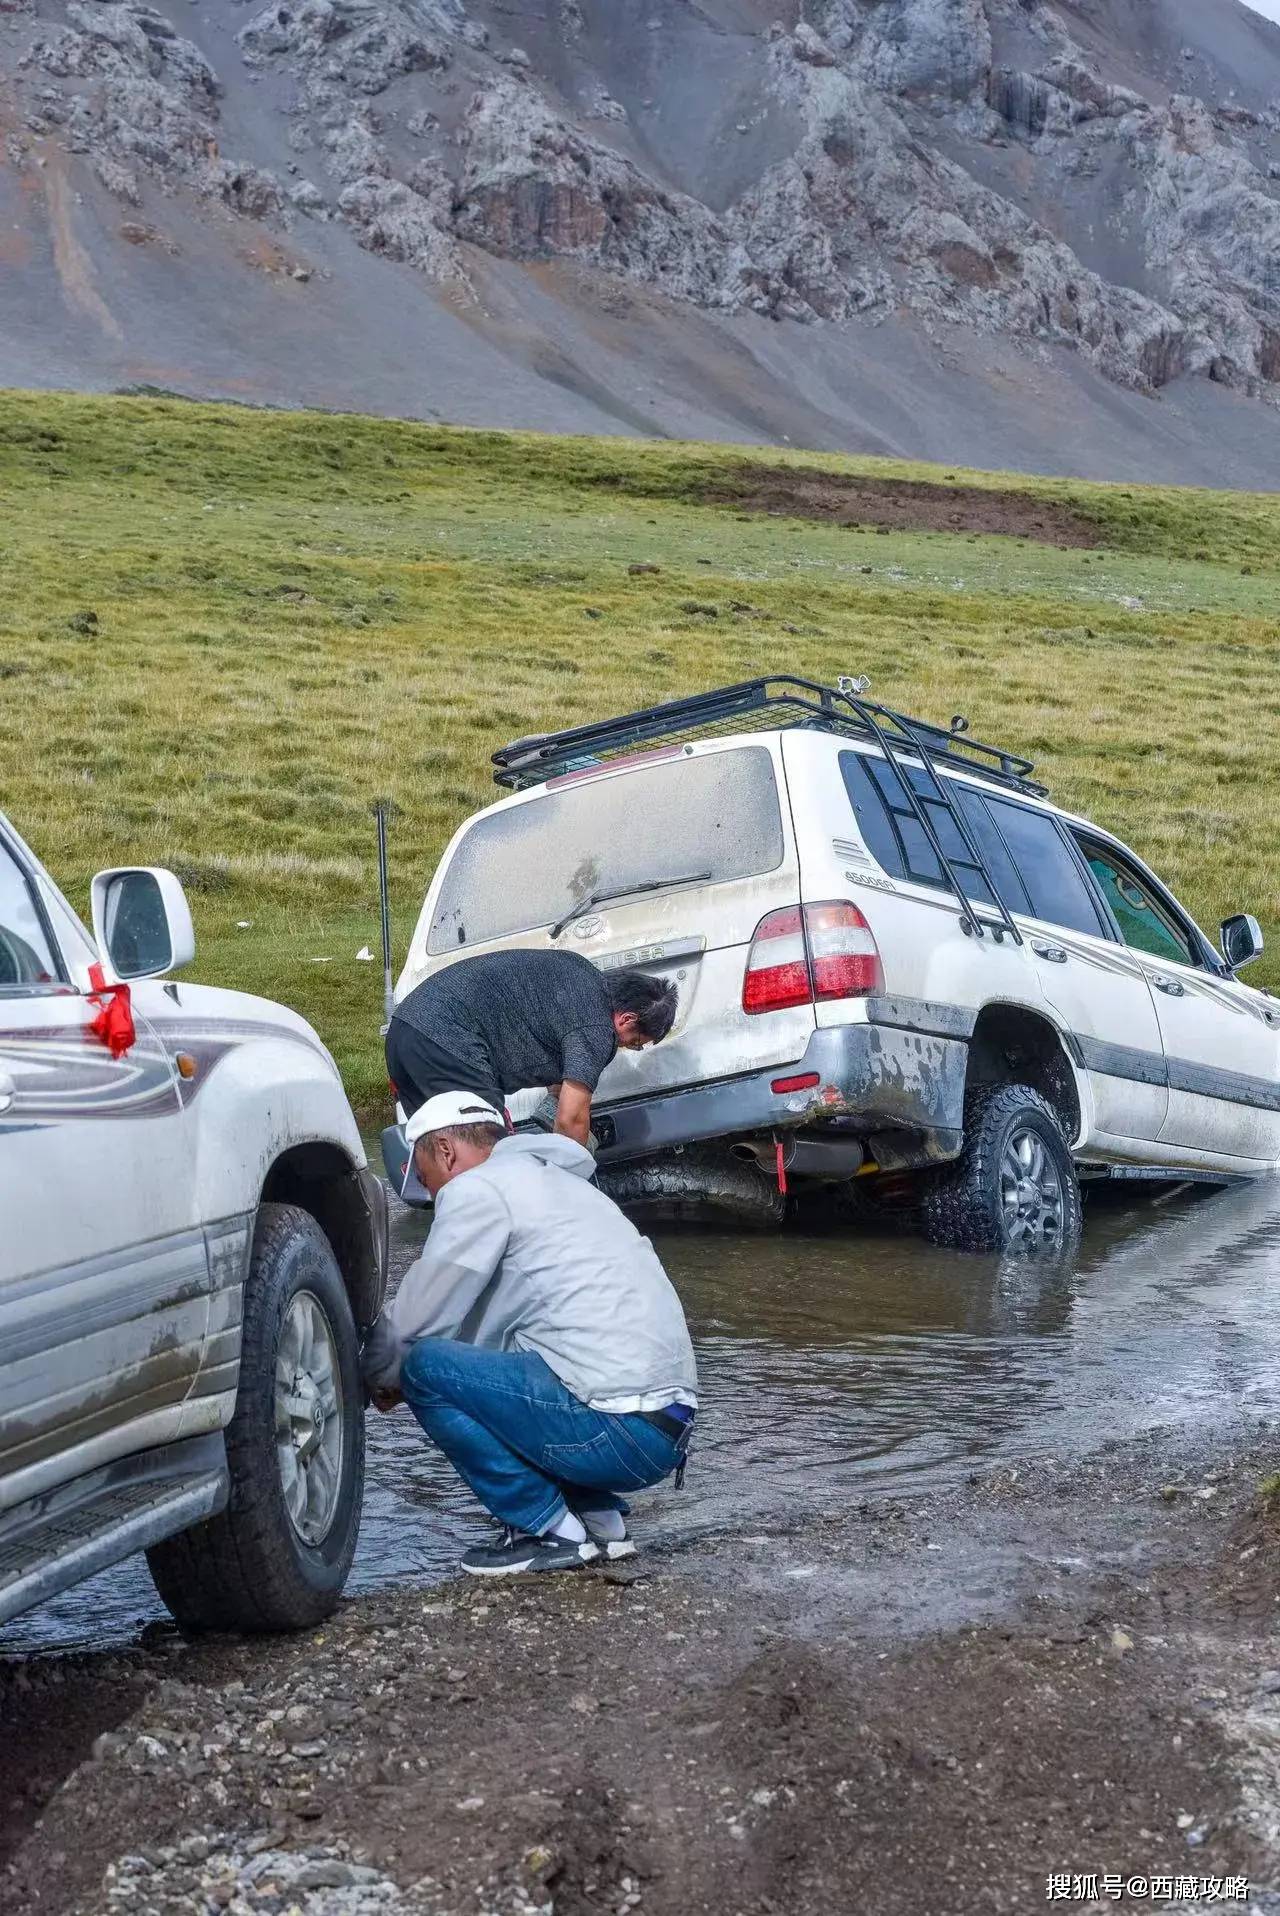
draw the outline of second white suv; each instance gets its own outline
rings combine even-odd
[[[785,1189],[817,1179],[860,1201],[909,1175],[924,1229],[937,1242],[969,1249],[1059,1250],[1080,1231],[1079,1174],[1120,1169],[1236,1176],[1272,1173],[1280,1160],[1280,1002],[1235,977],[1263,948],[1257,921],[1243,914],[1224,923],[1219,952],[1148,867],[1108,832],[1051,804],[1027,760],[970,739],[961,719],[946,731],[871,702],[864,681],[842,680],[835,689],[777,676],[509,746],[495,755],[497,781],[515,792],[462,826],[434,874],[397,992],[461,957],[514,945],[576,949],[602,966],[633,965],[677,979],[681,1002],[673,1036],[647,1053],[620,1053],[602,1079],[593,1116],[607,1188],[636,1208],[679,1215],[686,1193],[767,1219],[781,1215]]]
[[[364,1407],[357,1340],[381,1309],[388,1267],[386,1190],[366,1165],[359,1133],[334,1062],[306,1020],[271,1001],[173,978],[195,949],[190,914],[176,877],[155,867],[104,871],[93,881],[93,936],[15,831],[0,816],[0,1623],[140,1549],[170,1610],[186,1628],[270,1630],[311,1626],[336,1606],[354,1553],[364,1491]]]

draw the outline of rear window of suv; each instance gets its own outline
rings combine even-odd
[[[586,897],[707,871],[711,885],[774,871],[784,859],[784,833],[772,757],[766,748],[753,746],[678,758],[555,789],[478,821],[462,838],[444,878],[428,935],[427,952],[439,954],[551,924]]]

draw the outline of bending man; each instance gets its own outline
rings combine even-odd
[[[468,1550],[461,1567],[477,1576],[576,1568],[600,1555],[631,1555],[625,1494],[659,1482],[683,1465],[697,1405],[695,1362],[681,1305],[651,1245],[591,1181],[595,1160],[569,1138],[545,1134],[506,1136],[500,1113],[467,1092],[429,1098],[407,1125],[417,1175],[436,1202],[427,1246],[370,1332],[362,1362],[377,1407],[387,1411],[402,1399],[505,1532],[498,1544]]]
[[[601,1074],[620,1048],[639,1051],[669,1035],[678,1003],[676,985],[634,970],[600,971],[580,954],[519,948],[459,960],[424,980],[396,1008],[385,1040],[388,1073],[407,1118],[434,1093],[466,1089],[501,1111],[506,1094],[545,1084],[557,1099],[555,1131],[585,1145],[589,1136],[592,1099]]]

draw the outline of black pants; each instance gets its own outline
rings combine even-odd
[[[504,1109],[504,1095],[475,1063],[458,1061],[421,1032],[398,1016],[392,1016],[385,1043],[387,1069],[406,1117],[411,1116],[431,1096],[448,1091],[471,1092],[501,1113]]]

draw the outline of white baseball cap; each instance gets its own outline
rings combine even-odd
[[[503,1113],[477,1095],[461,1091],[451,1091],[434,1095],[426,1100],[405,1123],[405,1139],[411,1146],[425,1134],[458,1126],[488,1124],[505,1131],[506,1125]]]

